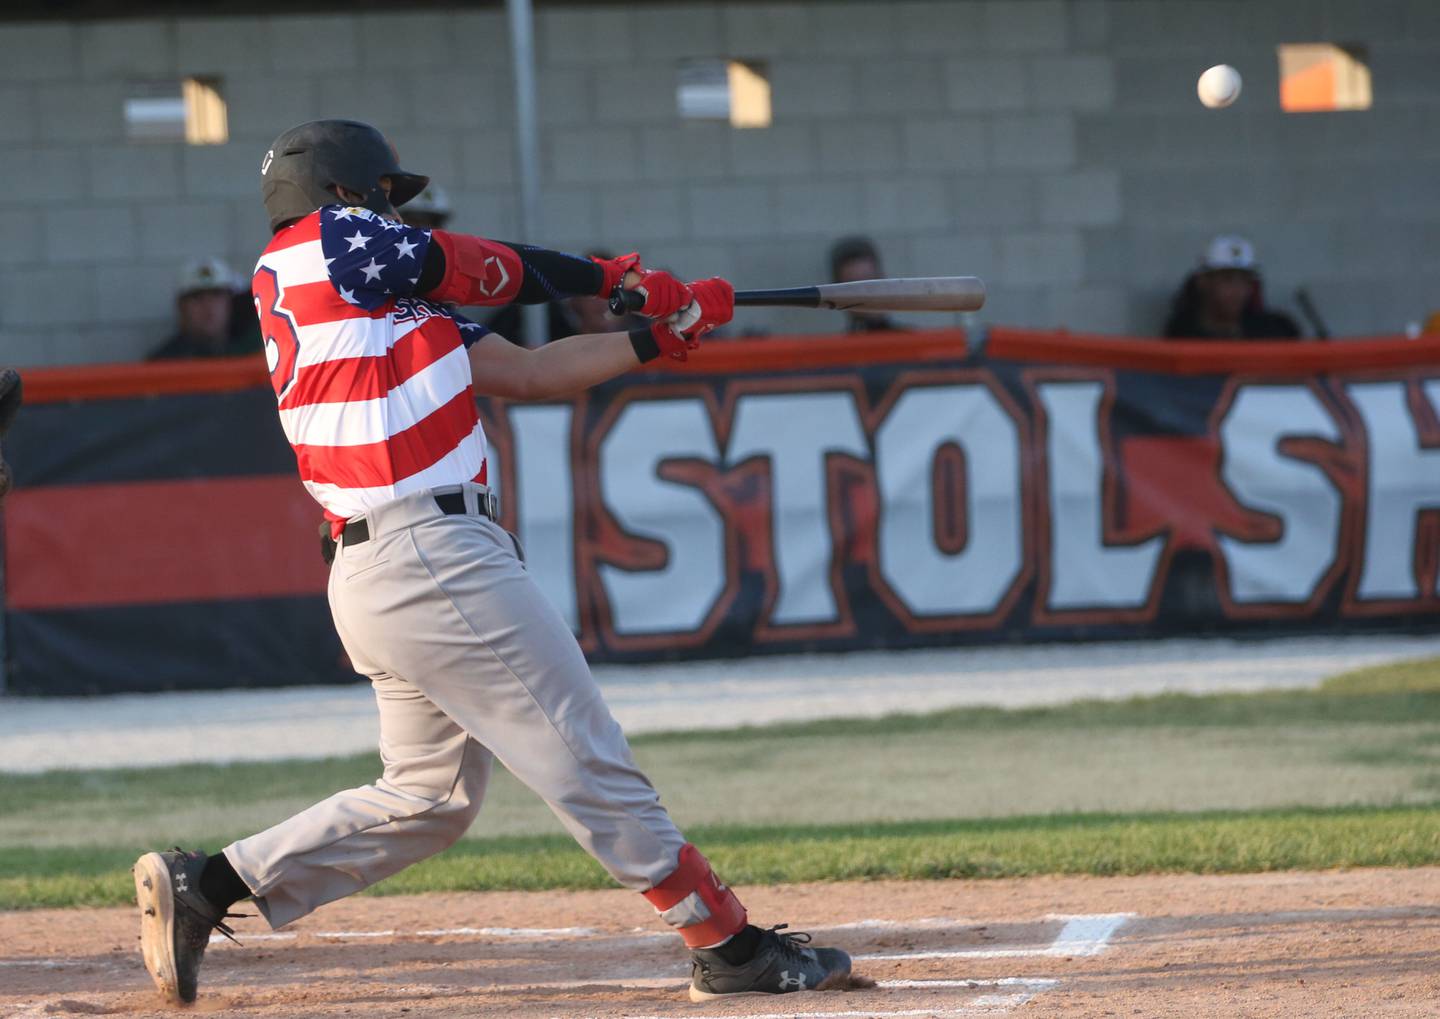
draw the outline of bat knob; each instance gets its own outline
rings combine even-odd
[[[626,290],[621,286],[616,285],[609,299],[608,306],[611,313],[617,317],[623,317],[633,312],[639,312],[644,306],[646,299],[644,295],[635,291]]]

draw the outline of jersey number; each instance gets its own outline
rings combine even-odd
[[[262,333],[264,348],[273,388],[278,398],[282,398],[296,377],[299,346],[299,339],[295,324],[290,312],[281,306],[281,292],[275,270],[261,266],[252,279],[252,290]]]

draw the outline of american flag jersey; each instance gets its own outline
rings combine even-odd
[[[365,209],[335,205],[322,208],[277,233],[258,261],[251,283],[283,429],[295,452],[301,480],[339,532],[340,522],[414,491],[449,484],[486,480],[486,442],[475,402],[467,348],[488,330],[414,294],[431,236],[429,231],[389,221]]]

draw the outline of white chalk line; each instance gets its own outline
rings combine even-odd
[[[544,928],[470,927],[459,927],[446,929],[422,930],[414,932],[417,936],[497,937],[502,938],[529,938],[545,940],[556,940],[597,936],[602,933],[599,929],[588,927]]]
[[[1016,988],[1005,993],[982,993],[965,1005],[951,1008],[889,1009],[784,1012],[752,1016],[748,1019],[899,1019],[912,1016],[1001,1016],[1027,1003],[1039,993],[1059,985],[1058,979],[1011,977],[982,980],[960,979],[917,979],[877,981],[879,990],[964,990]],[[1065,923],[1055,939],[1044,948],[982,949],[933,952],[875,953],[856,956],[856,961],[949,958],[991,958],[1015,956],[1095,956],[1104,950],[1114,935],[1135,913],[1049,916]],[[593,928],[478,928],[462,927],[416,931],[415,936],[481,937],[557,941],[594,936]],[[563,990],[598,985],[629,989],[661,989],[685,984],[679,973],[675,977],[584,979],[502,986]],[[938,929],[972,925],[968,922],[943,918],[928,918],[922,921],[863,920],[818,930],[923,927]],[[37,959],[33,960],[0,960],[0,966],[54,969],[75,966],[107,966],[111,963],[78,960]],[[394,929],[381,931],[318,931],[311,936],[329,939],[400,937]],[[293,940],[299,937],[298,931],[251,935],[250,940]],[[683,1019],[727,1019],[721,1016],[688,1015]],[[660,1015],[631,1017],[635,1019],[679,1019]]]
[[[602,932],[595,928],[583,927],[548,928],[466,927],[418,930],[291,932],[237,935],[242,945],[248,941],[268,941],[296,940],[302,936],[341,940],[383,937],[442,937],[510,939],[540,941],[558,941],[600,936]],[[209,938],[212,945],[226,944],[228,939],[216,933]],[[674,937],[673,934],[659,933],[657,937]]]
[[[1027,947],[939,950],[898,953],[874,953],[854,956],[856,961],[942,959],[962,958],[977,959],[1037,957],[1081,957],[1097,955],[1104,950],[1115,933],[1136,914],[1124,913],[1062,917],[1056,916],[1049,919],[1065,920],[1065,925],[1051,944],[1044,947]]]
[[[54,969],[79,966],[94,965],[94,963],[81,960],[71,960],[43,958],[31,960],[26,959],[6,960],[0,960],[0,967],[29,968]]]
[[[920,979],[877,981],[877,987],[884,989],[941,989],[950,988],[963,989],[987,987],[1004,987],[1013,986],[1041,990],[1051,989],[1060,983],[1057,979],[1024,977],[1008,977],[988,979]]]
[[[601,930],[590,927],[524,928],[463,926],[452,928],[406,931],[347,931],[240,934],[241,942],[256,940],[294,940],[303,935],[338,940],[387,936],[525,939],[540,941],[606,937]],[[981,921],[969,918],[930,917],[906,921],[876,918],[836,924],[810,926],[811,932],[827,932],[878,929],[917,929],[938,930],[959,929],[974,926]],[[625,934],[608,937],[607,941],[639,942],[669,940],[676,937],[675,932],[633,930]],[[228,939],[219,934],[210,936],[210,944],[226,944]]]
[[[261,933],[257,934],[251,933],[243,936],[243,942],[256,941],[287,941],[296,940],[299,935],[295,933]],[[222,935],[216,934],[210,937],[210,944],[224,943],[229,940]]]
[[[972,918],[961,918],[931,917],[912,920],[869,919],[837,924],[815,926],[809,929],[815,931],[837,931],[879,929],[951,929],[978,926],[982,921]]]
[[[561,990],[585,987],[604,987],[619,990],[652,990],[683,987],[688,984],[688,973],[683,972],[671,977],[640,977],[628,976],[601,977],[592,979],[578,978],[561,981],[550,981],[498,984],[491,985],[490,989],[508,988],[518,990]],[[938,989],[975,989],[1017,987],[1030,992],[1051,989],[1058,981],[1046,978],[1009,977],[988,979],[923,979],[876,981],[879,989],[907,990]]]
[[[976,1004],[954,1008],[876,1009],[836,1011],[802,1011],[750,1014],[744,1019],[879,1019],[885,1017],[919,1017],[984,1016],[1002,1015],[1030,999],[1011,1000],[1022,997],[1006,995],[992,1004],[982,1004],[980,999],[976,999]],[[715,1014],[687,1013],[683,1015],[630,1015],[626,1019],[734,1019],[734,1014]]]
[[[1051,948],[1052,954],[1064,956],[1093,956],[1103,951],[1115,933],[1137,914],[1131,913],[1114,913],[1110,914],[1070,915],[1052,915],[1051,919],[1064,920],[1065,924]]]

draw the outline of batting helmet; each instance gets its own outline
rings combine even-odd
[[[333,187],[337,185],[365,196],[362,206],[383,215],[411,200],[425,188],[430,178],[401,170],[395,150],[377,128],[352,120],[319,120],[292,127],[277,137],[261,162],[262,196],[272,230],[337,200]],[[390,177],[391,189],[388,199],[379,182],[382,176]]]

